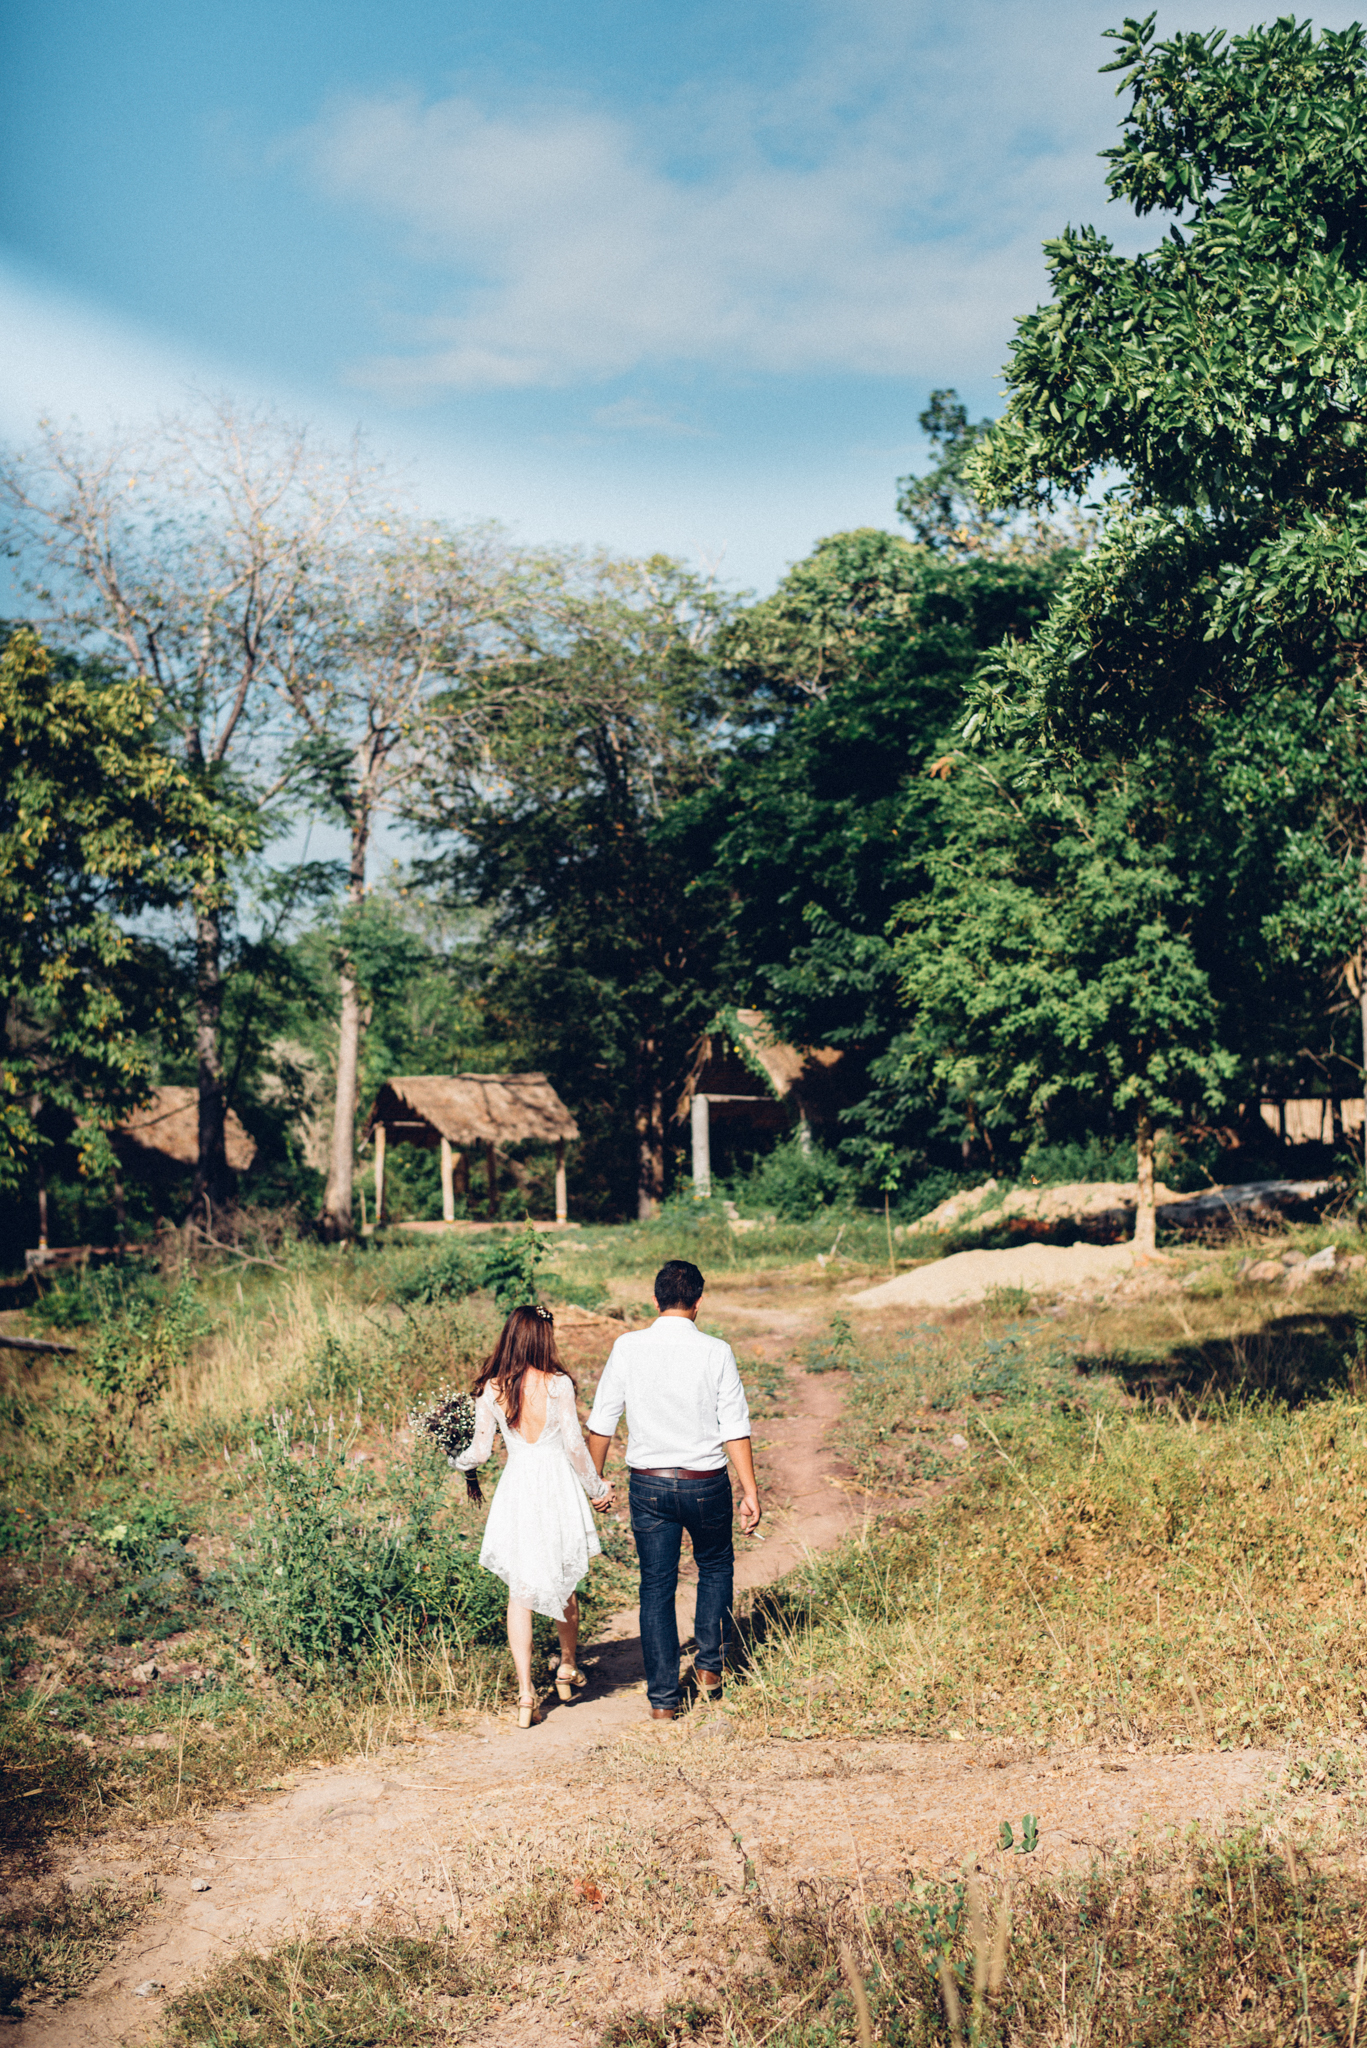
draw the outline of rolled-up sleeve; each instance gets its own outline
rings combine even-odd
[[[625,1386],[615,1343],[600,1379],[586,1429],[592,1434],[608,1437],[613,1437],[625,1407]]]
[[[723,1443],[750,1436],[752,1432],[749,1409],[734,1353],[727,1346],[724,1353],[718,1390],[718,1428]]]

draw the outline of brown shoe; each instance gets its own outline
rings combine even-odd
[[[698,1667],[695,1670],[695,1678],[701,1695],[708,1698],[719,1698],[723,1690],[723,1675]]]
[[[651,1707],[650,1712],[650,1718],[655,1721],[665,1721],[672,1722],[677,1718],[677,1708],[661,1708]]]

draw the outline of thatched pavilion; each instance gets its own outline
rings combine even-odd
[[[183,1086],[161,1086],[152,1090],[146,1104],[127,1115],[113,1133],[115,1149],[130,1164],[139,1163],[165,1176],[197,1166],[199,1147],[198,1130],[199,1096],[196,1088]],[[257,1146],[231,1107],[225,1112],[225,1147],[228,1164],[235,1173],[248,1172],[255,1159]]]
[[[718,1025],[702,1035],[695,1049],[694,1064],[678,1102],[675,1120],[691,1122],[693,1189],[700,1198],[711,1194],[711,1128],[713,1121],[740,1121],[753,1128],[781,1129],[790,1125],[795,1107],[799,1137],[804,1147],[810,1143],[812,1127],[834,1120],[843,1100],[837,1075],[843,1056],[837,1048],[799,1049],[775,1040],[761,1011],[740,1008],[733,1013],[730,1032]]]
[[[376,1224],[383,1220],[385,1156],[388,1143],[406,1142],[440,1150],[443,1220],[454,1221],[455,1153],[461,1152],[462,1181],[468,1181],[468,1152],[478,1145],[484,1148],[490,1215],[497,1200],[496,1148],[519,1142],[554,1144],[556,1155],[555,1200],[557,1223],[567,1221],[565,1143],[579,1136],[578,1126],[543,1073],[505,1075],[467,1073],[450,1076],[394,1076],[381,1087],[363,1129],[363,1141],[374,1136]]]

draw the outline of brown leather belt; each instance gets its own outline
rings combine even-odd
[[[686,1479],[693,1480],[714,1478],[722,1475],[727,1469],[723,1467],[701,1469],[695,1468],[631,1468],[640,1472],[642,1476],[650,1476],[668,1479]]]

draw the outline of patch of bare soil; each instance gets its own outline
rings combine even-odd
[[[1272,1754],[1045,1754],[979,1743],[742,1739],[722,1708],[700,1704],[673,1726],[648,1723],[635,1612],[619,1615],[584,1656],[591,1690],[568,1708],[551,1698],[545,1723],[526,1734],[496,1718],[293,1776],[271,1797],[74,1855],[62,1875],[72,1888],[157,1882],[162,1899],[80,1999],[35,2011],[7,2035],[13,2048],[92,2048],[153,2038],[163,1996],[193,1982],[240,1945],[267,1950],[311,1931],[446,1924],[469,1943],[488,1938],[494,1902],[548,1882],[568,1896],[581,1873],[607,1897],[597,1948],[588,1942],[568,1977],[510,1968],[503,2010],[478,2019],[500,2043],[582,2041],[616,2006],[652,2005],[699,1988],[719,1953],[715,1931],[650,1943],[609,1937],[614,1875],[663,1865],[688,1877],[714,1877],[721,1927],[730,1895],[757,1881],[774,1898],[813,1878],[879,1895],[917,1871],[936,1876],[965,1867],[1058,1871],[1197,1824],[1214,1831],[1275,1795],[1281,1760]],[[752,1588],[780,1576],[805,1552],[835,1543],[864,1510],[829,1439],[840,1412],[843,1375],[794,1372],[755,1434],[767,1513],[761,1541],[740,1545],[739,1583]],[[708,1306],[750,1363],[783,1358],[816,1330],[816,1318],[713,1297]],[[692,1588],[680,1589],[681,1634],[691,1623]]]

